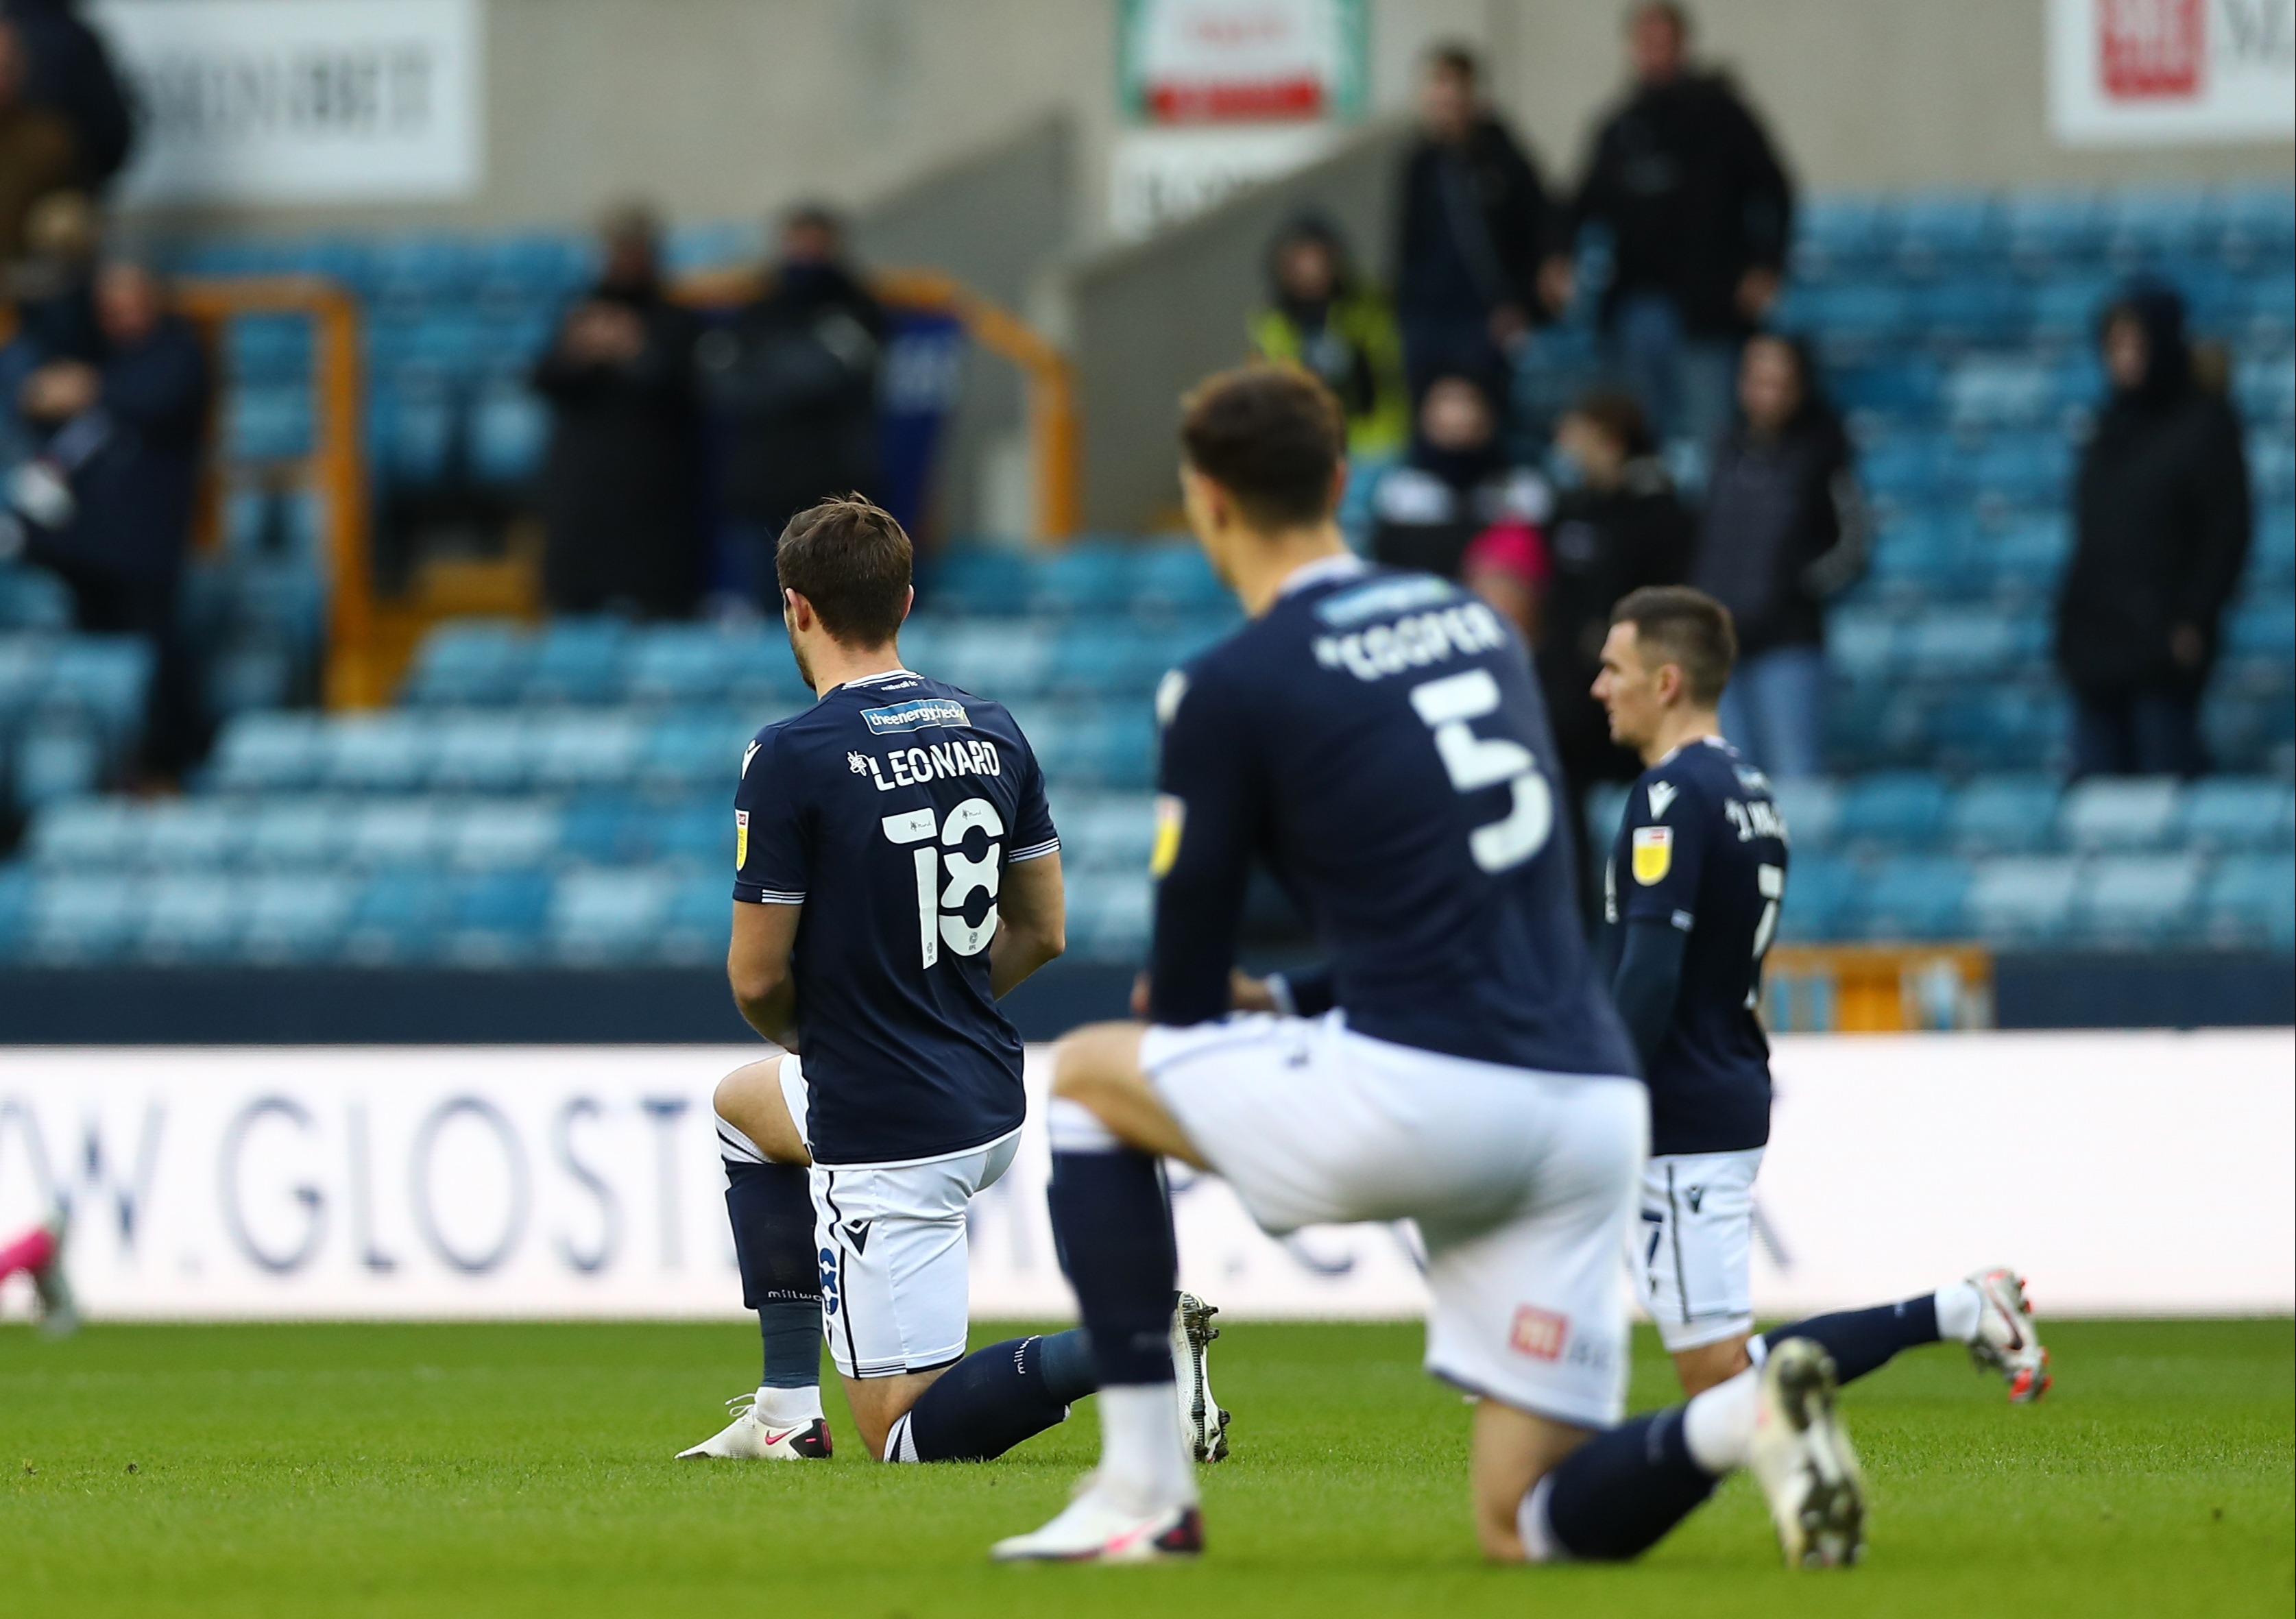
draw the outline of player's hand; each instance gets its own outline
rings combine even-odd
[[[1242,1012],[1273,1012],[1278,1010],[1267,979],[1250,976],[1239,969],[1233,969],[1231,977],[1231,995],[1233,1010]]]
[[[1135,1019],[1145,1020],[1149,1012],[1151,986],[1150,975],[1144,969],[1136,975],[1130,995],[1130,1013]]]

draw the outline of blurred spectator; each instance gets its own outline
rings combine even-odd
[[[1537,530],[1547,510],[1549,491],[1537,474],[1507,464],[1499,437],[1496,405],[1478,378],[1447,374],[1431,380],[1419,405],[1416,430],[1407,460],[1382,473],[1372,495],[1375,520],[1371,548],[1374,560],[1390,566],[1422,570],[1476,585],[1529,639],[1537,630],[1537,595],[1545,577],[1544,543]],[[1468,575],[1471,553],[1479,579]]]
[[[1778,779],[1810,776],[1823,770],[1824,602],[1863,574],[1868,527],[1847,432],[1819,389],[1811,360],[1798,342],[1765,333],[1745,345],[1737,381],[1742,419],[1715,446],[1691,583],[1727,605],[1735,622],[1741,657],[1720,708],[1725,734],[1762,769]]]
[[[1400,341],[1392,313],[1377,290],[1360,281],[1338,227],[1318,214],[1296,217],[1272,241],[1268,257],[1269,304],[1252,316],[1249,331],[1256,356],[1264,361],[1299,365],[1318,377],[1339,399],[1347,418],[1350,458],[1385,457],[1401,450],[1408,437],[1410,412],[1403,378]]]
[[[693,358],[699,324],[693,314],[666,299],[660,277],[658,223],[644,209],[626,209],[610,215],[601,232],[603,269],[598,284],[568,313],[553,348],[536,369],[533,387],[552,404],[553,433],[539,486],[545,534],[542,592],[554,612],[616,612],[652,617],[677,617],[692,612],[698,591],[695,480],[698,474]]]
[[[1625,392],[1602,390],[1585,397],[1558,422],[1555,449],[1572,472],[1557,493],[1547,532],[1551,570],[1537,666],[1565,779],[1565,809],[1578,849],[1590,923],[1599,893],[1600,864],[1586,849],[1585,796],[1596,781],[1632,781],[1643,770],[1639,756],[1611,741],[1607,715],[1591,694],[1614,606],[1627,593],[1647,585],[1679,584],[1688,576],[1695,520],[1677,497],[1639,403]]]
[[[1642,397],[1661,439],[1689,439],[1703,450],[1727,423],[1738,348],[1775,299],[1792,233],[1792,185],[1760,124],[1725,75],[1694,70],[1688,61],[1689,20],[1681,6],[1660,0],[1636,6],[1628,18],[1628,46],[1636,82],[1624,102],[1601,127],[1576,206],[1577,224],[1604,226],[1612,240],[1613,267],[1602,316],[1620,369]]]
[[[100,241],[94,210],[85,192],[53,192],[35,204],[27,221],[25,255],[4,271],[4,285],[17,313],[17,333],[0,351],[0,472],[12,471],[33,455],[43,435],[21,414],[18,402],[24,381],[40,366],[61,358],[100,363],[104,350],[94,307],[94,268]]]
[[[102,37],[79,18],[78,0],[7,0],[0,12],[20,33],[29,61],[24,99],[62,119],[73,135],[80,183],[99,192],[107,187],[131,156],[135,131],[127,97]]]
[[[846,262],[842,221],[824,207],[807,204],[791,212],[783,225],[772,284],[765,295],[740,312],[730,328],[705,334],[699,349],[705,395],[735,421],[736,436],[726,470],[726,506],[742,529],[753,595],[762,609],[777,617],[780,604],[772,558],[781,530],[794,513],[833,495],[873,495],[879,469],[877,383],[886,325],[882,310]]]
[[[1414,401],[1438,374],[1470,375],[1496,397],[1505,398],[1512,354],[1552,306],[1542,291],[1542,267],[1561,245],[1563,220],[1548,198],[1532,159],[1480,95],[1478,61],[1463,47],[1438,49],[1428,60],[1421,100],[1422,133],[1407,156],[1402,179],[1397,247],[1397,298],[1406,370]]]
[[[137,635],[152,642],[157,654],[145,740],[145,765],[157,776],[173,778],[196,756],[200,740],[194,684],[177,629],[176,600],[191,532],[196,475],[209,394],[209,377],[203,348],[189,323],[168,312],[158,281],[140,264],[106,264],[98,276],[94,302],[105,354],[99,364],[71,357],[53,360],[30,373],[20,392],[21,409],[33,422],[53,430],[39,457],[18,473],[12,493],[33,521],[29,554],[61,575],[73,593],[78,626],[85,632]]]
[[[2251,511],[2240,423],[2227,400],[2194,381],[2180,296],[2159,282],[2140,282],[2109,307],[2100,326],[2101,347],[2112,392],[2080,459],[2074,494],[2075,550],[2058,607],[2058,659],[2076,699],[2073,773],[2199,775],[2207,768],[2197,710],[2218,651],[2219,617],[2237,585],[2251,537]]]
[[[50,193],[75,184],[80,166],[70,126],[55,112],[32,103],[25,95],[29,62],[24,38],[15,24],[0,21],[0,262],[12,263],[24,252],[27,220],[35,204]]]

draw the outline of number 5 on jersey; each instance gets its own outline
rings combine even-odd
[[[1435,746],[1455,790],[1465,794],[1506,783],[1513,789],[1510,813],[1502,820],[1475,829],[1469,837],[1471,854],[1480,870],[1493,874],[1513,868],[1536,854],[1551,836],[1554,819],[1552,792],[1529,748],[1510,739],[1477,737],[1468,722],[1498,710],[1502,699],[1496,682],[1487,670],[1475,669],[1422,684],[1408,693],[1413,708],[1433,732]]]
[[[983,797],[972,797],[959,803],[939,825],[931,807],[882,818],[882,826],[890,841],[900,846],[931,845],[937,836],[939,846],[921,846],[912,849],[917,895],[922,965],[929,969],[938,961],[942,943],[961,957],[975,955],[989,944],[1000,922],[996,901],[1001,879],[1001,838],[1005,829],[995,806]],[[969,831],[978,826],[991,838],[983,855],[974,860],[957,851]],[[979,926],[967,924],[961,909],[974,892],[985,892],[991,901]],[[940,882],[944,863],[948,879],[945,889]]]

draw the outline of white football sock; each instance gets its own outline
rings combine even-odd
[[[1170,1384],[1104,1386],[1095,1397],[1103,1437],[1099,1484],[1127,1509],[1144,1512],[1168,1507],[1193,1504],[1198,1500],[1193,1468],[1182,1436],[1174,1389]]]
[[[1718,1478],[1747,1464],[1755,1428],[1761,1372],[1751,1368],[1693,1398],[1686,1406],[1684,1419],[1684,1439],[1693,1462],[1710,1475]]]
[[[818,1385],[801,1388],[759,1387],[753,1409],[757,1419],[774,1427],[794,1427],[822,1419],[824,1415]]]
[[[1964,1280],[1937,1290],[1934,1300],[1940,1337],[1945,1341],[1975,1342],[1980,1329],[1983,1303],[1980,1289],[1973,1284]]]

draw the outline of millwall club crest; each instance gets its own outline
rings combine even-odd
[[[1663,879],[1671,869],[1672,829],[1665,826],[1635,828],[1632,836],[1632,872],[1636,882],[1644,886],[1652,886]]]

